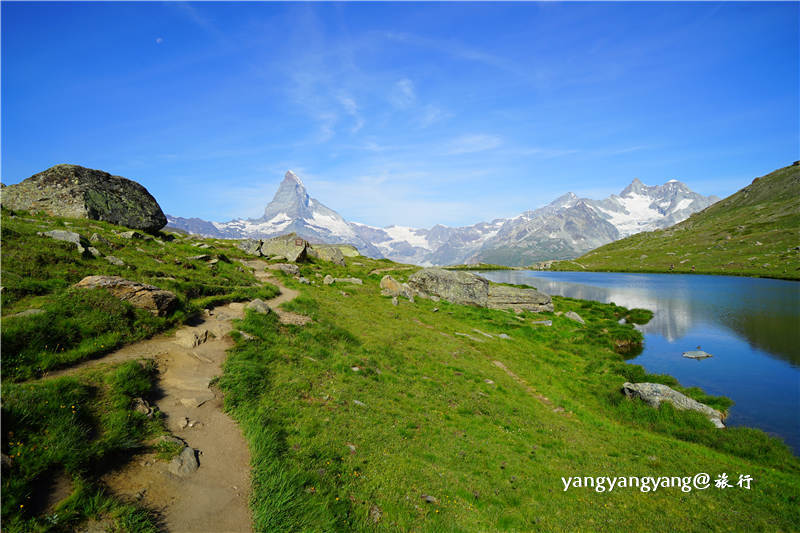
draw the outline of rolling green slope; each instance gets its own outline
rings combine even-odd
[[[550,266],[550,270],[575,270],[647,272],[688,272],[796,279],[800,279],[800,165],[796,163],[755,180],[745,188],[670,228],[637,234],[598,248],[573,261],[556,262]]]

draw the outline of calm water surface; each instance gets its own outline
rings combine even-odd
[[[676,377],[683,386],[699,386],[710,394],[727,396],[735,401],[725,424],[757,427],[782,438],[800,456],[800,282],[738,277],[666,274],[514,271],[492,271],[479,273],[492,281],[531,285],[549,294],[597,301],[653,310],[654,316],[650,323],[639,327],[645,336],[644,351],[630,361],[643,366],[651,373],[665,373]],[[698,345],[714,357],[700,361],[683,358],[682,352],[695,349]]]

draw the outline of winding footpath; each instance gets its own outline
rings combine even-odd
[[[139,454],[122,467],[104,476],[103,481],[113,493],[129,501],[134,501],[158,513],[165,531],[177,533],[235,533],[252,531],[248,502],[250,490],[250,456],[245,439],[236,423],[222,411],[222,395],[210,385],[213,379],[221,374],[223,362],[234,343],[229,335],[233,320],[244,316],[245,303],[232,303],[214,309],[193,324],[182,327],[173,335],[162,335],[124,347],[100,359],[83,363],[61,371],[49,373],[46,378],[69,374],[85,368],[133,360],[152,359],[156,361],[159,373],[151,401],[164,414],[166,429],[195,451],[199,468],[183,476],[170,471],[169,463],[157,460],[154,453]],[[308,317],[281,310],[276,306],[296,298],[299,292],[287,288],[265,271],[268,266],[264,261],[252,260],[243,263],[255,270],[254,274],[259,281],[276,285],[282,293],[266,302],[283,323],[303,324],[309,321]],[[207,341],[191,348],[182,340],[204,335],[208,331]]]

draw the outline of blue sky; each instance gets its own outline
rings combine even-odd
[[[288,168],[300,174],[313,196],[351,220],[376,225],[465,225],[538,207],[569,190],[594,199],[617,193],[636,176],[649,185],[679,178],[700,193],[727,196],[761,175],[799,159],[798,3],[454,3],[294,4],[272,3],[2,3],[2,181],[9,185],[60,162],[79,164],[135,179],[147,187],[168,214],[217,220],[259,216]]]

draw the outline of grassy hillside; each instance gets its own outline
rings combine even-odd
[[[637,234],[598,248],[573,261],[554,262],[549,269],[633,272],[689,272],[767,277],[787,279],[800,279],[800,165],[795,164],[775,171],[754,181],[748,187],[667,229]]]
[[[593,302],[554,297],[555,313],[519,314],[417,299],[415,303],[380,296],[379,281],[388,272],[403,282],[415,269],[383,260],[354,257],[343,267],[317,260],[300,267],[310,286],[277,272],[301,296],[283,306],[314,319],[305,326],[283,325],[274,315],[247,314],[233,334],[236,342],[219,380],[228,413],[238,421],[250,446],[253,483],[251,501],[255,531],[644,531],[650,525],[643,517],[658,515],[665,530],[793,530],[800,521],[800,461],[778,440],[749,428],[714,429],[705,417],[664,406],[657,410],[624,398],[619,389],[624,381],[664,382],[707,404],[725,410],[731,401],[679,386],[670,376],[649,375],[622,357],[643,338],[630,323],[647,320],[649,312]],[[154,395],[152,366],[127,363],[46,381],[20,381],[106,352],[93,341],[106,334],[114,347],[177,325],[207,304],[275,295],[274,287],[256,287],[254,275],[235,260],[243,255],[229,241],[160,235],[154,240],[122,240],[119,228],[99,222],[3,214],[3,317],[32,308],[42,308],[58,339],[33,316],[3,319],[2,453],[10,459],[2,477],[4,531],[70,531],[88,517],[103,518],[112,531],[158,531],[157,516],[104,490],[99,477],[120,462],[136,460],[135,451],[152,449],[151,439],[166,431],[158,415],[149,420],[133,408],[132,397]],[[117,274],[176,291],[182,306],[169,317],[149,317],[115,304],[99,291],[84,302],[69,286],[84,276],[99,273]],[[563,490],[562,476],[693,476],[700,473],[753,476],[753,488],[692,490],[661,488],[654,492],[618,488],[601,493],[586,489]],[[124,259],[126,267],[117,267],[100,258],[79,258],[74,247],[35,234],[56,227],[105,237],[102,252]],[[53,479],[71,479],[71,496],[52,510],[39,500]],[[325,275],[363,278],[364,285],[320,282]],[[229,258],[213,266],[192,257],[200,253]],[[562,316],[573,309],[586,320],[585,326]],[[67,335],[71,345],[52,348]],[[553,326],[533,323],[546,318]]]
[[[619,390],[624,381],[655,381],[669,384],[722,410],[731,404],[724,398],[710,398],[697,389],[684,390],[669,376],[646,375],[641,367],[626,364],[619,352],[638,332],[617,320],[637,315],[617,306],[555,297],[556,313],[526,314],[519,318],[511,313],[422,300],[392,305],[390,298],[379,296],[379,280],[384,273],[368,274],[381,263],[361,258],[345,269],[322,263],[303,266],[302,273],[311,280],[325,274],[362,277],[364,285],[304,286],[287,277],[285,283],[303,294],[286,308],[314,317],[305,327],[281,325],[273,316],[248,315],[238,326],[251,337],[239,337],[221,379],[227,409],[241,423],[253,453],[254,477],[253,512],[256,531],[643,531],[651,527],[642,517],[658,515],[660,528],[685,531],[736,530],[746,525],[754,530],[793,530],[800,521],[800,463],[781,443],[757,430],[742,428],[718,430],[696,413],[678,412],[666,405],[658,411],[624,398]],[[759,479],[758,490],[712,489],[685,493],[676,488],[644,493],[634,489],[600,493],[585,489],[564,491],[561,476],[692,476],[699,472],[735,477],[747,473]],[[575,309],[587,321],[585,327],[560,315]],[[392,275],[404,280],[411,272],[397,269]],[[551,327],[533,324],[533,320],[552,319]]]

